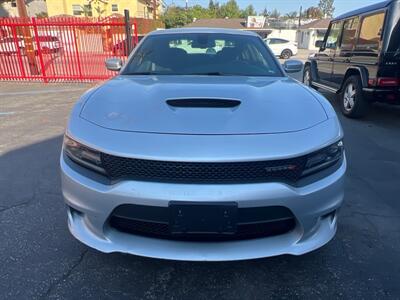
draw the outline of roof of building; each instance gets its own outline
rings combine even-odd
[[[258,36],[256,33],[249,31],[240,30],[234,29],[218,28],[202,27],[191,27],[187,28],[176,28],[161,30],[152,31],[149,35],[155,35],[172,34],[193,33],[217,33],[243,35],[253,35]]]
[[[240,29],[244,29],[246,26],[246,20],[242,18],[233,18],[229,19],[219,18],[220,19],[216,18],[212,19],[199,19],[195,20],[191,23],[188,24],[184,27],[202,27],[221,28]]]
[[[323,29],[328,28],[330,23],[331,19],[320,19],[300,26],[300,29]]]
[[[371,5],[355,10],[348,12],[339,16],[334,19],[336,20],[345,19],[350,17],[367,13],[373,11],[385,8],[386,7],[395,1],[398,1],[396,0],[387,0],[389,1],[385,1],[381,2]]]

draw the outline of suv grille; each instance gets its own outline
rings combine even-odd
[[[166,182],[203,183],[239,183],[264,182],[274,180],[294,183],[300,178],[306,162],[306,156],[283,160],[260,161],[246,162],[218,162],[214,163],[208,162],[182,162],[164,161],[148,160],[119,157],[103,153],[101,155],[102,165],[111,179],[115,180],[127,178],[136,180]]]

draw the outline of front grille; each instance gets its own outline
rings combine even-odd
[[[114,210],[109,219],[110,226],[122,232],[144,236],[171,240],[196,241],[218,241],[241,240],[260,238],[279,235],[287,233],[295,228],[296,223],[293,215],[288,208],[278,206],[249,208],[238,208],[238,221],[236,233],[230,235],[218,234],[205,234],[195,233],[179,235],[175,235],[171,234],[168,220],[169,216],[169,208],[135,205],[122,205]]]
[[[170,182],[197,183],[243,183],[275,181],[289,182],[294,183],[300,178],[306,162],[306,156],[282,160],[242,162],[186,162],[164,161],[148,160],[120,157],[102,153],[101,156],[102,164],[108,175],[112,180],[125,179],[129,179],[147,181]]]

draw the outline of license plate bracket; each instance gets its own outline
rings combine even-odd
[[[169,226],[171,234],[177,235],[194,234],[213,234],[232,235],[236,233],[237,221],[237,213],[238,207],[236,202],[193,202],[171,201],[169,204],[170,219],[169,220]]]

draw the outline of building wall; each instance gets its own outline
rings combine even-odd
[[[153,14],[151,10],[149,12],[149,7],[145,3],[140,0],[108,0],[106,4],[101,1],[94,0],[91,4],[92,10],[92,16],[97,17],[101,16],[102,17],[108,16],[114,14],[124,14],[124,9],[128,9],[130,12],[130,16],[133,17],[152,18]],[[73,5],[78,5],[82,7],[89,4],[89,0],[47,0],[47,7],[49,16],[61,15],[65,14],[68,15],[74,15],[73,9]],[[112,11],[113,5],[117,5],[117,11]],[[84,16],[83,12],[80,16]]]
[[[47,8],[46,3],[44,0],[35,0],[27,2],[27,9],[28,15],[32,17],[36,16],[36,14],[43,12],[47,12]],[[15,3],[15,1],[9,1],[0,1],[0,17],[13,17],[18,16],[18,12],[17,8],[12,5],[13,2]]]
[[[319,49],[315,47],[315,42],[318,40],[323,40],[324,36],[318,36],[317,31],[316,29],[301,29],[303,30],[298,30],[297,35],[298,48],[302,49],[317,50]]]
[[[297,31],[293,29],[272,29],[272,31],[268,36],[268,38],[280,38],[285,39],[291,41],[296,41],[296,33]]]

